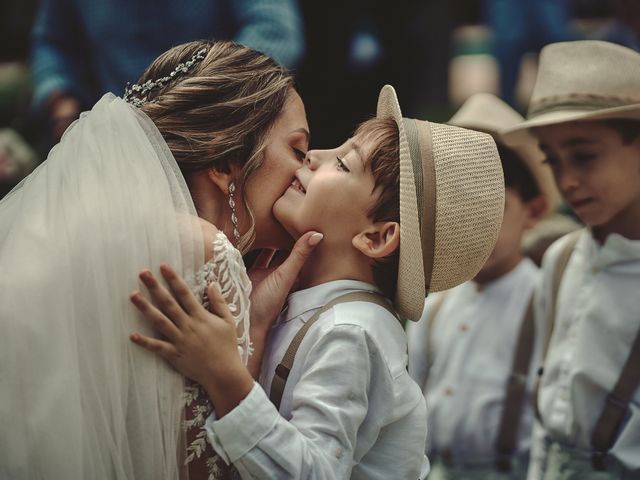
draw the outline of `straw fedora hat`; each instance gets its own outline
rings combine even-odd
[[[573,121],[579,121],[613,119],[640,119],[640,54],[628,48],[612,43],[601,41],[588,40],[550,44],[543,48],[540,55],[538,74],[530,102],[526,121],[506,132],[509,138],[515,138],[513,134],[529,128]]]
[[[492,135],[496,141],[502,143],[515,151],[529,169],[546,200],[548,213],[554,210],[561,198],[555,183],[551,169],[543,163],[544,155],[540,150],[536,138],[527,131],[512,139],[505,138],[502,134],[505,130],[515,127],[525,121],[523,117],[505,102],[493,94],[487,93],[477,93],[468,98],[448,122],[451,125],[480,131]]]
[[[428,293],[449,289],[474,277],[480,269],[493,249],[501,226],[504,204],[504,180],[500,161],[495,143],[490,135],[457,127],[403,118],[394,88],[386,84],[381,90],[378,101],[377,118],[393,118],[398,125],[400,145],[400,243],[398,282],[395,305],[401,315],[415,321],[422,316],[425,298]]]

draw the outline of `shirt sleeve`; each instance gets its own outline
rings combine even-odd
[[[291,419],[287,420],[281,417],[260,386],[256,384],[250,393],[235,409],[219,420],[209,417],[205,426],[209,439],[217,453],[228,463],[233,463],[243,478],[314,479],[349,478],[354,464],[354,451],[359,428],[367,414],[371,387],[372,357],[380,359],[380,354],[359,326],[341,325],[333,328],[312,346],[304,361],[304,371],[293,392]],[[391,377],[387,370],[383,379],[376,378],[376,389],[386,389],[390,392]],[[376,428],[380,429],[385,419],[381,418]]]
[[[427,357],[428,342],[427,341],[429,319],[427,317],[428,311],[426,308],[421,319],[417,322],[408,321],[406,327],[406,331],[408,342],[408,368],[409,374],[414,381],[422,388],[426,380],[428,372]]]
[[[304,29],[299,6],[296,0],[234,0],[229,2],[230,6],[240,28],[234,40],[237,42],[265,53],[287,68],[294,68],[300,61],[304,53]]]
[[[81,80],[85,76],[81,50],[85,44],[82,40],[78,26],[80,22],[73,6],[66,0],[42,0],[36,17],[31,35],[32,39],[31,66],[34,83],[33,107],[37,110],[41,110],[46,101],[53,92],[62,91],[74,95],[82,102],[87,102],[87,95],[86,89]]]

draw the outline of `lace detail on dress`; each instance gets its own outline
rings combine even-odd
[[[205,307],[209,310],[209,302],[206,292],[208,285],[213,282],[218,281],[222,293],[234,318],[238,331],[238,352],[246,365],[252,350],[249,335],[250,307],[250,296],[252,288],[241,254],[229,241],[223,232],[218,231],[212,243],[213,253],[211,260],[205,264],[196,276],[197,283],[196,292]]]
[[[196,275],[195,293],[205,307],[209,310],[209,303],[206,291],[209,284],[218,281],[222,293],[234,318],[238,333],[238,351],[245,365],[252,350],[249,335],[250,305],[251,283],[248,277],[241,254],[228,240],[224,233],[218,231],[212,243],[213,253],[211,260],[204,265]],[[205,392],[199,384],[189,381],[185,391],[185,428],[188,442],[186,464],[189,468],[189,476],[191,480],[202,479],[211,480],[240,478],[233,467],[228,467],[215,452],[207,440],[204,425],[206,418],[214,411]]]

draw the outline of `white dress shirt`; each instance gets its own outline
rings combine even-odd
[[[591,450],[590,440],[593,429],[605,403],[605,399],[616,383],[640,327],[640,241],[632,241],[616,234],[609,235],[604,244],[600,246],[586,229],[580,236],[564,273],[558,296],[555,324],[540,385],[538,400],[543,425],[549,439],[574,448]],[[636,389],[629,407],[629,411],[616,442],[610,453],[629,469],[640,469],[640,389]],[[543,260],[543,280],[537,293],[536,313],[540,324],[545,322],[549,306],[553,272],[558,261],[558,256],[568,237],[563,237],[550,247]],[[532,459],[529,478],[537,478],[545,454],[538,435]]]
[[[428,472],[428,462],[424,454],[426,435],[426,407],[420,389],[409,376],[407,370],[406,336],[397,319],[381,306],[366,302],[340,303],[324,313],[308,331],[299,348],[284,391],[279,413],[267,397],[275,370],[296,333],[316,310],[338,296],[355,291],[378,291],[372,286],[362,282],[344,280],[331,282],[293,293],[288,299],[288,305],[270,334],[265,351],[260,382],[236,408],[219,420],[209,416],[206,425],[209,440],[218,454],[236,467],[242,478],[305,479],[413,479],[424,478]]]
[[[429,295],[422,319],[417,323],[406,326],[409,339],[409,370],[412,377],[423,387],[427,403],[429,430],[428,449],[444,454],[455,463],[486,463],[495,460],[495,443],[504,406],[507,381],[510,375],[520,328],[540,273],[532,261],[525,257],[513,270],[480,288],[477,283],[470,281],[443,293]],[[528,380],[528,394],[525,401],[516,452],[525,452],[529,449],[533,412],[530,392],[534,384],[538,362],[534,354]],[[441,295],[445,296],[431,330],[429,315],[437,298]],[[428,369],[428,358],[434,362]],[[429,355],[428,348],[435,350]]]

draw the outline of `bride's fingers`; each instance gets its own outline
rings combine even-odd
[[[150,295],[160,311],[165,314],[168,318],[180,328],[184,324],[183,320],[187,315],[182,307],[169,292],[164,286],[160,284],[150,271],[146,270],[138,276],[148,289]]]
[[[168,339],[174,341],[179,338],[181,334],[177,326],[143,296],[138,292],[134,292],[130,298],[132,302],[136,307],[152,325],[156,331]]]
[[[177,352],[174,346],[170,343],[143,335],[136,332],[130,335],[130,340],[134,343],[148,350],[156,353],[168,360],[176,356]]]
[[[192,315],[199,311],[202,307],[202,306],[193,293],[188,285],[181,276],[176,273],[169,265],[164,264],[160,266],[160,270],[175,297],[186,312]]]
[[[208,286],[207,291],[210,307],[210,311],[214,314],[222,318],[222,319],[235,325],[233,318],[226,301],[221,292],[219,286],[215,281]]]
[[[323,234],[316,232],[307,232],[298,239],[288,257],[276,268],[272,274],[275,282],[280,288],[284,294],[288,293],[297,278],[299,273],[307,259],[318,244],[323,238]]]

